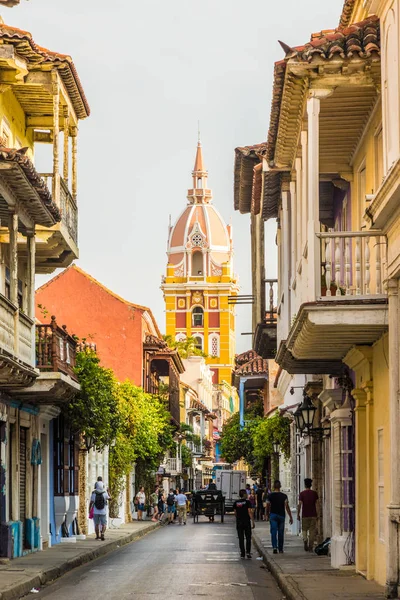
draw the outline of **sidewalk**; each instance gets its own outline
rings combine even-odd
[[[334,600],[338,598],[350,600],[374,598],[382,600],[384,596],[384,588],[374,582],[368,581],[349,567],[340,570],[331,568],[329,557],[319,556],[304,551],[302,538],[285,533],[285,541],[284,554],[273,555],[269,531],[269,524],[263,523],[257,523],[253,535],[253,542],[262,556],[267,566],[277,581],[288,600],[322,600]]]
[[[0,600],[8,600],[19,598],[34,588],[39,588],[78,566],[85,564],[141,537],[160,526],[148,520],[141,523],[136,522],[124,525],[117,529],[111,529],[106,531],[106,541],[95,541],[94,535],[88,536],[86,540],[68,544],[59,544],[41,552],[36,552],[20,558],[8,561],[0,560]]]

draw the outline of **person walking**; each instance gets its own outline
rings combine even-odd
[[[246,488],[239,491],[240,499],[235,501],[233,506],[236,519],[236,525],[241,558],[246,558],[251,559],[251,529],[254,528],[254,515],[248,497]],[[245,545],[245,538],[246,540],[246,548]]]
[[[166,500],[167,507],[168,521],[168,525],[174,523],[174,517],[176,512],[175,501],[175,494],[173,489],[170,489],[170,491],[167,497],[167,502]]]
[[[178,491],[177,495],[176,496],[176,501],[178,516],[179,525],[186,525],[187,513],[187,499],[186,495],[181,492],[183,491]]]
[[[104,485],[102,481],[96,481],[95,488],[92,493],[89,506],[89,512],[93,507],[93,517],[95,528],[96,540],[105,540],[105,533],[107,525],[107,505],[109,498],[109,494],[104,490]]]
[[[143,485],[141,486],[138,493],[137,494],[135,499],[135,503],[137,508],[138,516],[138,521],[143,521],[143,513],[145,510],[145,504],[146,498]]]
[[[150,502],[153,509],[152,521],[157,522],[158,520],[158,505],[159,493],[158,495],[159,488],[160,487],[156,486],[153,493],[150,496]]]
[[[165,501],[164,492],[162,488],[160,488],[158,494],[158,520],[162,523],[165,512]]]
[[[306,478],[304,481],[305,489],[299,494],[298,513],[298,521],[301,517],[301,522],[304,546],[304,550],[307,551],[313,552],[316,532],[318,514],[317,510],[318,496],[317,492],[311,489],[312,485],[312,479]]]
[[[279,480],[275,480],[273,492],[270,493],[267,497],[266,516],[268,521],[270,521],[271,540],[274,554],[283,553],[284,539],[285,515],[285,511],[288,513],[290,525],[293,521],[293,520],[290,508],[288,503],[288,499],[287,495],[281,492],[281,484]]]
[[[253,517],[253,521],[254,519],[254,518],[257,506],[257,497],[254,488],[251,491],[250,496],[249,494],[248,499],[251,505]]]
[[[257,495],[256,515],[256,519],[257,521],[264,520],[264,510],[263,503],[264,489],[261,484],[260,485],[257,490],[256,497]]]

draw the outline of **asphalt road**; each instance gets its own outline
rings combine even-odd
[[[165,526],[141,539],[85,566],[76,569],[42,590],[39,594],[29,594],[33,598],[53,598],[57,600],[98,600],[102,598],[109,600],[156,600],[202,597],[221,600],[280,600],[284,597],[272,577],[257,559],[256,551],[251,560],[242,560],[239,556],[234,518],[228,515],[224,524],[210,522],[201,516],[197,525],[189,520],[186,526],[173,525]]]

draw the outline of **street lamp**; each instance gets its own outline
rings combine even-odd
[[[304,393],[302,406],[301,404],[300,408],[301,412],[304,423],[304,428],[310,431],[313,427],[314,418],[317,410],[315,406],[313,405],[311,400],[308,395]]]
[[[93,437],[89,435],[85,434],[85,445],[88,452],[89,452],[91,448],[92,448],[94,444],[93,443]]]
[[[299,405],[293,416],[294,416],[296,427],[299,431],[301,433],[304,431],[305,427],[303,416],[301,408],[301,405]]]
[[[273,450],[275,454],[279,454],[279,450],[280,446],[279,442],[275,441],[273,443]]]

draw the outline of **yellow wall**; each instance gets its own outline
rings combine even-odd
[[[22,147],[29,147],[28,156],[33,160],[33,134],[31,129],[27,135],[25,120],[25,114],[21,106],[12,91],[9,90],[0,95],[0,128],[3,117],[5,117],[10,127],[11,135],[11,147],[16,147],[17,143],[17,137],[20,142]]]
[[[374,448],[374,464],[369,466],[373,469],[375,508],[375,541],[373,550],[375,567],[375,573],[367,574],[384,586],[386,579],[386,554],[387,532],[387,513],[386,508],[390,500],[390,475],[389,400],[388,341],[387,335],[375,344],[373,351],[373,384],[374,394],[373,427],[372,431]],[[382,466],[384,475],[383,483],[384,497],[384,529],[383,542],[379,538],[379,499],[378,488],[379,484],[378,477],[378,434],[381,430],[383,437],[383,462]]]

